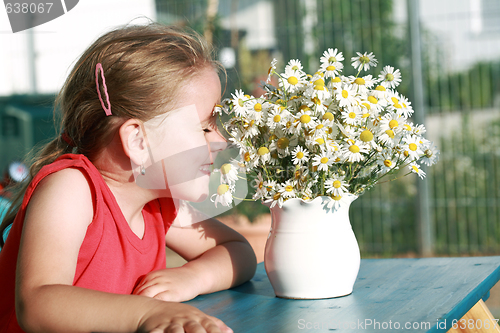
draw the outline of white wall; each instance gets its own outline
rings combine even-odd
[[[84,50],[97,38],[103,33],[116,26],[125,24],[138,17],[144,16],[154,20],[156,17],[154,0],[80,0],[76,6],[64,15],[49,22],[31,29],[34,41],[37,93],[56,93],[62,85],[73,64]],[[12,33],[6,12],[3,8],[0,8],[0,96],[29,93],[31,85],[30,81],[28,51],[28,37],[30,32],[26,31]]]

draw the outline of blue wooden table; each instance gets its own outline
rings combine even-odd
[[[282,299],[275,296],[266,274],[263,263],[259,264],[256,274],[252,280],[236,288],[207,295],[201,295],[188,303],[222,320],[237,333],[267,333],[320,332],[324,331],[349,332],[445,332],[451,329],[452,332],[480,332],[479,326],[490,326],[489,332],[500,332],[498,326],[493,326],[494,320],[481,299],[488,296],[489,290],[500,280],[500,256],[488,257],[401,259],[363,259],[352,294],[344,297],[320,300],[300,300]]]

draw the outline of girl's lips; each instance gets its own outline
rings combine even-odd
[[[202,173],[210,175],[212,170],[212,164],[204,164],[199,167],[199,169]]]

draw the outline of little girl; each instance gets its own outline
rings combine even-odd
[[[182,201],[200,201],[207,197],[210,165],[225,143],[213,122],[213,109],[222,95],[216,64],[211,58],[209,49],[199,38],[176,29],[152,23],[144,26],[127,26],[107,33],[91,45],[74,66],[58,98],[61,114],[61,135],[46,145],[32,165],[30,179],[24,182],[8,216],[3,221],[0,233],[12,223],[12,228],[0,254],[0,332],[232,332],[225,324],[182,302],[202,294],[232,287],[250,279],[255,272],[256,262],[254,252],[244,237],[212,218],[200,218],[200,213]],[[165,245],[174,250],[188,261],[183,267],[165,269]]]

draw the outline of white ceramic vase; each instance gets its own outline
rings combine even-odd
[[[360,254],[358,244],[350,224],[349,215],[349,208],[351,203],[358,196],[349,195],[342,198],[338,207],[328,207],[327,203],[331,201],[328,197],[318,197],[308,202],[295,198],[285,201],[280,209],[277,205],[271,208],[272,223],[265,249],[264,261],[267,274],[277,297],[300,299],[316,299],[337,297],[351,294],[359,270],[360,260]]]

